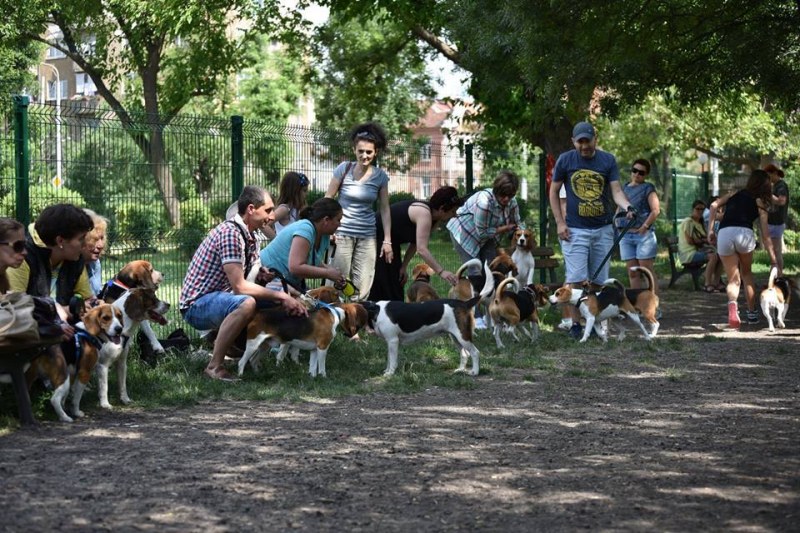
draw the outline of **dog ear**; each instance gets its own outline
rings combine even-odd
[[[102,327],[99,316],[103,310],[102,307],[96,307],[86,312],[82,319],[86,332],[93,336],[99,335],[102,331]]]

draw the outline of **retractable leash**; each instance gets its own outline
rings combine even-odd
[[[627,214],[632,212],[633,216],[626,225],[622,227],[618,235],[615,239],[609,251],[591,278],[590,282],[594,280],[608,261],[622,238],[636,223],[637,211],[631,205],[626,212],[617,213],[614,218],[621,218],[627,216]]]

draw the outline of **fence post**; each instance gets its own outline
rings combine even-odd
[[[15,95],[12,97],[13,105],[14,127],[15,180],[16,208],[15,218],[20,222],[27,226],[30,222],[30,186],[29,177],[30,165],[28,115],[29,97],[24,95]]]
[[[547,156],[544,151],[540,154],[538,163],[539,179],[539,233],[541,246],[547,246],[547,212],[549,201],[546,190],[546,160]],[[545,271],[542,269],[542,278],[544,278]]]
[[[472,193],[474,189],[473,157],[473,144],[468,142],[465,146],[465,182],[466,194],[468,195]]]
[[[232,152],[231,157],[231,186],[232,200],[236,201],[243,190],[244,184],[244,167],[243,146],[244,142],[243,137],[243,116],[231,116],[231,148]]]
[[[678,197],[677,194],[677,171],[674,167],[672,170],[671,168],[672,186],[672,194],[671,205],[673,232],[673,236],[678,237],[677,212]]]

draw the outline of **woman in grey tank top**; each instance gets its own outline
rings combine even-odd
[[[386,147],[386,135],[381,126],[372,122],[357,125],[351,132],[350,138],[357,161],[341,163],[335,170],[325,196],[332,198],[338,194],[338,199],[343,209],[343,217],[335,238],[336,249],[331,263],[350,280],[358,291],[358,298],[363,299],[368,295],[374,278],[376,258],[390,263],[394,257],[390,237],[385,238],[382,243],[376,243],[376,216],[371,206],[378,200],[378,210],[386,235],[391,235],[391,221],[389,205],[388,176],[385,171],[374,164],[380,151]]]

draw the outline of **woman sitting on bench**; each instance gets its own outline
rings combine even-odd
[[[703,221],[703,213],[706,206],[703,200],[695,200],[692,205],[691,216],[682,222],[679,230],[678,243],[679,260],[683,265],[692,264],[707,264],[705,271],[705,292],[724,291],[726,286],[720,282],[721,263],[714,247],[708,243],[707,234]]]

